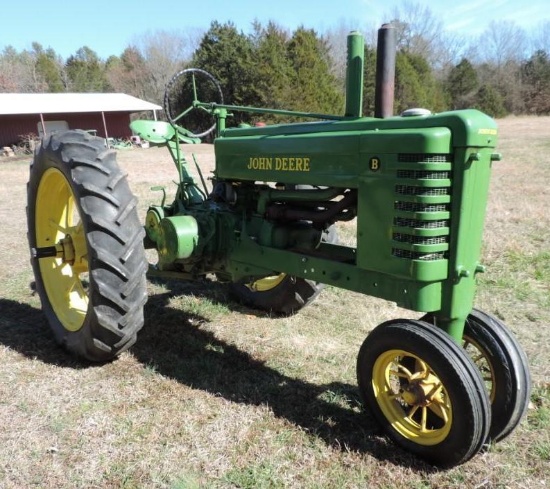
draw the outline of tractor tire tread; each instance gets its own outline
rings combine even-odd
[[[137,333],[144,324],[143,307],[147,299],[145,274],[147,267],[142,241],[144,232],[137,215],[137,200],[130,190],[125,173],[118,168],[114,151],[105,149],[103,139],[94,137],[82,131],[69,131],[48,136],[37,150],[30,172],[28,188],[28,204],[29,238],[31,247],[36,246],[34,208],[34,202],[41,177],[47,169],[53,167],[62,172],[71,186],[76,201],[87,242],[89,274],[89,305],[83,325],[78,331],[68,331],[57,317],[49,301],[40,273],[38,260],[33,260],[37,289],[47,318],[58,342],[72,352],[89,360],[99,362],[111,360],[135,343]]]

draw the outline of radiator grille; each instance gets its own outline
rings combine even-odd
[[[452,160],[451,155],[441,154],[428,155],[424,154],[399,154],[398,158],[399,166],[395,173],[396,181],[394,189],[395,195],[392,240],[392,255],[398,259],[429,261],[442,260],[447,258],[449,242],[449,228],[451,204],[450,202],[452,175],[450,164]]]
[[[400,179],[412,179],[416,180],[420,179],[431,180],[446,179],[450,179],[451,175],[451,171],[442,171],[422,170],[402,169],[397,171],[397,177]]]
[[[447,205],[443,204],[425,204],[421,203],[409,202],[395,201],[395,209],[397,210],[409,212],[444,212],[448,210]]]
[[[419,154],[413,153],[409,154],[405,153],[398,154],[398,162],[411,163],[446,163],[452,161],[451,155],[447,154]]]
[[[406,195],[414,195],[433,196],[448,195],[450,190],[449,188],[430,188],[418,187],[406,185],[396,185],[395,191],[399,194]]]
[[[414,244],[429,245],[442,244],[447,242],[447,236],[442,236],[430,237],[416,236],[400,233],[393,233],[393,240],[400,242]]]
[[[439,220],[429,221],[417,219],[404,218],[400,217],[395,217],[393,223],[395,227],[405,227],[423,229],[434,229],[448,227],[450,221],[444,220]]]
[[[425,253],[415,252],[408,250],[394,249],[393,256],[410,260],[415,260],[430,261],[441,260],[446,258],[446,254],[442,252],[432,253]]]

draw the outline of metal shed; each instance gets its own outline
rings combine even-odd
[[[155,119],[157,118],[157,110],[163,110],[161,106],[122,93],[0,93],[0,147],[17,143],[23,135],[34,134],[40,136],[46,133],[62,129],[80,129],[97,131],[97,136],[122,138],[132,136],[129,128],[130,114],[138,112],[152,112]]]

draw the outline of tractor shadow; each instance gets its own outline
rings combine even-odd
[[[153,367],[155,371],[184,385],[207,392],[235,403],[256,406],[267,405],[278,418],[284,419],[323,441],[334,449],[368,454],[378,459],[423,473],[432,472],[434,468],[420,461],[391,442],[383,435],[374,419],[360,408],[359,394],[356,386],[338,382],[320,385],[287,376],[252,357],[249,353],[223,340],[201,327],[210,322],[206,318],[169,305],[169,301],[185,287],[180,285],[167,292],[150,296],[145,309],[145,325],[130,353],[141,363]],[[70,355],[54,341],[42,311],[30,305],[6,299],[0,299],[0,344],[18,352],[28,358],[61,367],[73,369],[91,368],[95,365]],[[191,286],[193,296],[206,297],[213,301],[224,297],[223,286]],[[246,312],[243,307],[235,303],[231,307]]]
[[[388,440],[373,417],[362,409],[357,386],[341,382],[335,382],[321,385],[285,375],[255,358],[246,351],[220,338],[203,327],[209,320],[172,307],[168,303],[171,297],[182,294],[188,286],[192,296],[208,299],[212,303],[219,302],[232,311],[264,317],[271,317],[266,313],[260,313],[227,299],[227,288],[220,284],[209,282],[189,284],[166,281],[165,285],[169,292],[151,296],[145,308],[145,326],[132,350],[133,355],[143,364],[152,366],[155,371],[184,385],[207,392],[235,403],[256,406],[267,405],[275,416],[288,421],[312,435],[321,439],[334,449],[369,454],[377,459],[425,473],[433,471],[433,467],[417,459]]]
[[[28,304],[7,299],[0,297],[0,345],[17,352],[30,359],[37,359],[47,364],[74,369],[84,369],[93,365],[69,354],[55,342],[45,316],[41,310]]]

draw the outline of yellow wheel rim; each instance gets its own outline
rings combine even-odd
[[[449,434],[453,419],[451,402],[445,387],[438,376],[428,364],[417,356],[402,350],[389,350],[378,357],[373,367],[372,384],[376,400],[382,412],[391,425],[401,436],[419,445],[430,446],[441,443]]]
[[[263,292],[268,291],[278,286],[285,279],[286,275],[285,273],[280,273],[282,274],[271,276],[265,277],[254,282],[245,285],[251,290],[258,292]]]
[[[463,334],[463,347],[471,358],[481,374],[491,402],[492,404],[494,402],[496,393],[496,385],[494,369],[489,359],[490,358],[486,351],[473,338]]]
[[[44,174],[39,184],[36,197],[35,222],[36,248],[56,246],[58,252],[56,257],[40,258],[39,265],[44,288],[55,314],[67,331],[77,331],[82,327],[89,305],[87,286],[89,272],[85,232],[77,208],[75,198],[70,185],[63,173],[56,168],[49,168]]]

